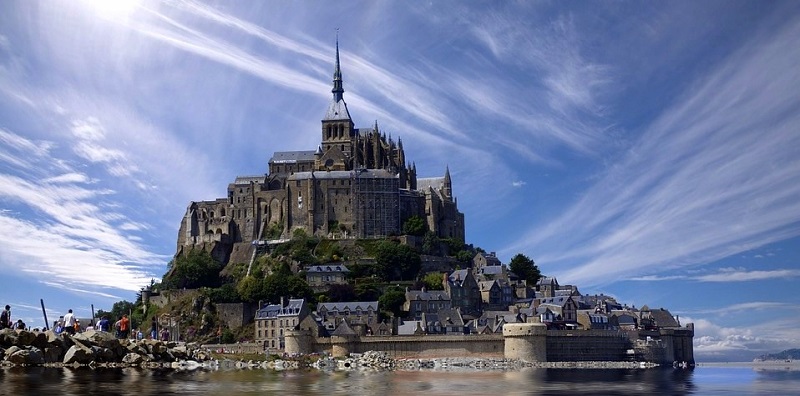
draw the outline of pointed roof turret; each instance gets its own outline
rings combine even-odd
[[[338,31],[337,29],[336,46],[336,53],[335,66],[333,78],[333,86],[332,90],[333,96],[332,100],[327,110],[324,120],[351,120],[351,118],[345,102],[343,99],[343,92],[342,75],[340,65],[338,39]]]
[[[334,103],[342,100],[344,90],[342,84],[342,77],[340,65],[339,49],[338,42],[338,31],[337,29],[336,44],[336,53],[335,68],[333,78],[333,88],[332,90]]]

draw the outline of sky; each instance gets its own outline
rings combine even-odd
[[[115,301],[134,300],[137,291],[163,275],[176,249],[178,227],[189,202],[225,197],[227,185],[240,175],[264,175],[273,151],[315,150],[321,139],[320,121],[330,100],[337,30],[346,102],[357,127],[378,126],[395,139],[402,138],[407,159],[416,163],[419,177],[441,177],[449,167],[459,208],[465,215],[467,242],[496,254],[505,264],[519,252],[533,259],[544,273],[585,293],[611,295],[627,305],[662,307],[695,326],[695,354],[698,361],[741,361],[800,345],[800,67],[800,3],[793,1],[690,1],[644,2],[455,1],[217,2],[127,0],[5,1],[0,4],[0,227],[6,234],[0,241],[0,305],[11,304],[13,317],[43,327],[42,300],[50,321],[73,308],[79,317],[91,317],[91,308],[109,310]]]

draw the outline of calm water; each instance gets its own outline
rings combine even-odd
[[[208,394],[228,396],[262,394],[307,395],[406,395],[410,394],[431,395],[572,395],[576,394],[627,395],[661,394],[678,395],[688,394],[705,395],[800,395],[800,370],[764,370],[747,367],[699,367],[692,370],[657,369],[643,370],[526,369],[521,371],[438,371],[434,370],[382,372],[362,371],[349,372],[293,371],[278,372],[265,370],[191,371],[124,369],[88,369],[22,368],[0,369],[0,395],[130,395]]]

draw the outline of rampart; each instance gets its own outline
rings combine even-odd
[[[624,331],[608,330],[591,330],[587,331],[577,330],[573,331],[565,330],[548,330],[546,340],[546,360],[551,362],[558,361],[618,361],[633,360],[631,341],[628,334]]]
[[[409,336],[366,336],[317,338],[313,344],[313,352],[328,353],[335,357],[341,357],[353,353],[363,353],[367,351],[379,351],[384,352],[395,358],[426,358],[449,357],[491,357],[500,358],[504,357],[504,337],[499,334],[494,335],[431,335]],[[299,335],[294,332],[289,332],[286,338],[286,353],[307,353],[312,351],[298,349],[298,345],[295,340],[289,340]]]
[[[297,330],[286,332],[286,352],[291,354],[328,353],[335,357],[345,356],[351,353],[363,353],[367,351],[377,351],[384,352],[395,358],[471,357],[517,359],[532,362],[623,361],[637,361],[671,365],[674,361],[694,363],[692,347],[693,329],[692,325],[679,329],[663,329],[659,331],[647,332],[612,330],[546,330],[544,325],[537,323],[514,323],[505,325],[502,334],[476,335],[359,336],[339,336],[314,338],[307,332]]]

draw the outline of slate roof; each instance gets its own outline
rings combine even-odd
[[[308,171],[304,172],[296,172],[288,177],[287,180],[304,180],[312,178],[319,179],[349,179],[357,174],[352,171]],[[398,178],[400,177],[386,170],[380,169],[363,169],[358,172],[357,177],[359,179],[385,179]]]
[[[491,265],[487,266],[480,267],[477,272],[480,274],[487,275],[502,275],[503,271],[503,266],[501,265]]]
[[[406,292],[406,300],[409,301],[421,300],[424,301],[439,300],[443,301],[445,300],[449,301],[450,297],[445,291],[439,290],[430,291],[416,290],[410,290]]]
[[[306,267],[305,271],[308,273],[327,273],[340,272],[345,273],[350,271],[345,265],[337,264],[335,265],[315,265]]]
[[[350,336],[357,335],[357,334],[347,323],[347,321],[343,320],[339,325],[331,334],[333,336]]]
[[[304,299],[289,299],[287,306],[282,306],[279,304],[269,304],[260,309],[256,313],[256,319],[276,318],[282,316],[292,316],[299,315],[302,310],[305,303]]]
[[[284,151],[274,152],[272,157],[269,161],[269,163],[295,163],[300,162],[315,161],[315,150],[305,150],[303,151]]]
[[[242,185],[249,184],[252,182],[258,184],[264,183],[266,179],[266,175],[259,175],[255,176],[237,176],[234,182],[234,184],[238,185]]]
[[[335,310],[341,312],[349,310],[351,312],[355,312],[359,309],[363,312],[368,312],[371,308],[373,312],[378,312],[378,301],[371,301],[367,302],[341,302],[323,303],[319,303],[317,309],[318,312],[324,310],[330,312]]]
[[[351,120],[350,114],[344,99],[337,100],[339,101],[332,100],[327,108],[324,120]]]
[[[658,308],[660,309],[651,310],[651,316],[655,322],[656,326],[663,328],[677,328],[681,327],[669,311],[663,308]]]

